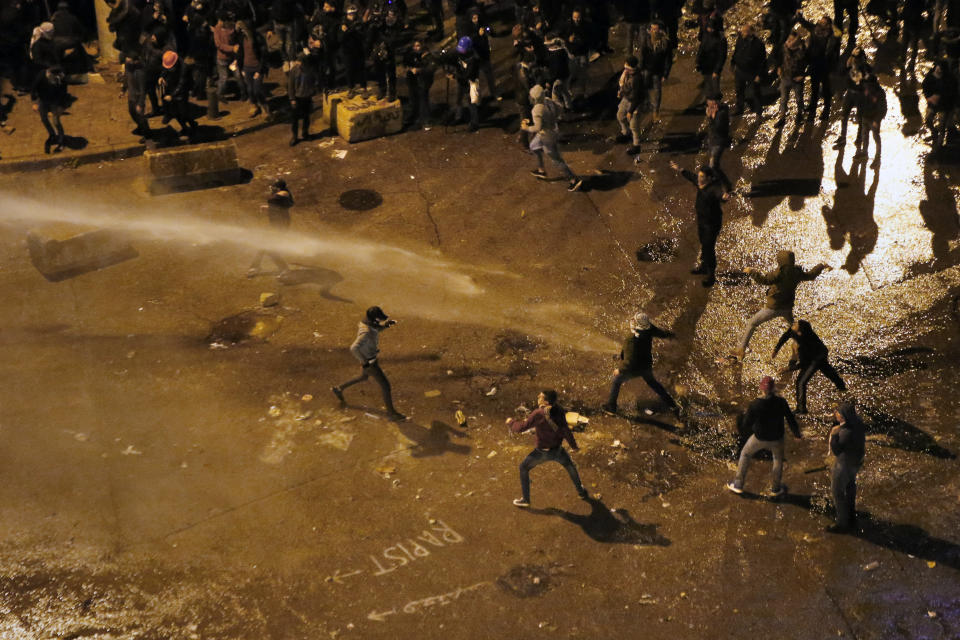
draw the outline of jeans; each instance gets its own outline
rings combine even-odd
[[[803,80],[796,82],[791,78],[782,78],[780,84],[780,105],[779,116],[781,119],[785,118],[788,108],[789,97],[791,92],[794,94],[797,107],[797,119],[802,118],[804,107],[804,84]]]
[[[849,120],[851,113],[856,106],[860,96],[859,88],[848,87],[845,92],[842,105],[841,122],[841,127],[837,142],[845,142]],[[859,110],[857,119],[859,120]]]
[[[655,114],[659,114],[662,96],[662,82],[663,78],[660,74],[655,74],[649,71],[644,71],[644,83],[649,88],[647,100]]]
[[[571,182],[576,179],[575,175],[564,160],[560,152],[556,142],[545,142],[540,134],[534,137],[529,146],[531,152],[535,154],[538,160],[538,166],[541,171],[545,169],[544,152]]]
[[[806,365],[798,376],[796,382],[796,400],[797,412],[802,413],[806,413],[807,409],[806,400],[806,392],[807,386],[810,380],[816,372],[820,371],[841,391],[846,391],[846,385],[835,369],[827,360],[826,356],[815,359]]]
[[[774,492],[778,491],[781,486],[782,473],[784,456],[784,440],[768,441],[759,439],[755,435],[751,435],[741,450],[734,486],[742,490],[753,456],[761,450],[769,450],[773,456],[773,464],[771,472],[771,487]]]
[[[748,322],[746,330],[741,339],[740,348],[743,352],[746,350],[752,336],[758,326],[775,318],[780,317],[785,319],[789,325],[793,325],[793,315],[792,308],[782,309],[774,309],[765,307],[756,313]]]
[[[836,460],[832,468],[831,477],[831,488],[836,514],[836,523],[839,528],[850,528],[856,523],[856,476],[860,469],[859,465],[855,465]]]
[[[489,95],[492,98],[497,98],[497,93],[496,84],[494,71],[491,60],[487,59],[488,60],[481,60],[479,67],[480,74],[482,75],[486,82]]]
[[[700,264],[706,271],[708,275],[712,277],[715,273],[716,269],[716,245],[720,229],[719,227],[698,226],[698,235],[701,246],[700,257]]]
[[[412,108],[412,120],[421,126],[429,123],[430,113],[431,108],[429,99],[430,89],[433,82],[433,75],[429,72],[416,74],[408,73],[406,77],[410,101]]]
[[[705,73],[703,76],[703,93],[706,98],[709,98],[720,93],[720,76],[718,73],[716,77],[711,73]]]
[[[392,392],[390,383],[381,368],[378,362],[373,362],[372,364],[364,365],[362,369],[361,375],[338,386],[341,392],[352,386],[365,381],[372,376],[381,389],[384,405],[389,413],[397,413],[392,401]]]
[[[479,97],[479,79],[475,80],[468,80],[466,83],[462,82],[458,82],[457,87],[458,88],[456,101],[457,109],[457,120],[462,120],[468,112],[470,124],[474,128],[479,126],[479,115],[478,111]]]
[[[48,140],[55,141],[58,145],[62,145],[64,141],[64,130],[60,118],[64,111],[63,106],[54,105],[50,105],[41,101],[38,107],[38,113],[42,123],[48,133]],[[54,121],[51,126],[50,117]]]
[[[620,128],[621,134],[625,135],[629,132],[632,136],[632,143],[635,147],[640,145],[640,109],[634,109],[631,116],[629,112],[633,106],[630,100],[626,98],[622,98],[619,104],[617,113],[617,117]]]
[[[583,98],[586,93],[586,87],[587,77],[586,68],[588,63],[588,59],[586,55],[573,56],[569,60],[569,67],[570,73],[569,82],[571,90],[575,98]]]
[[[745,98],[749,101],[749,105],[754,112],[758,114],[762,113],[762,105],[760,97],[760,88],[755,80],[756,76],[736,69],[734,76],[736,100],[735,105],[735,111],[741,111],[743,108],[743,103]]]
[[[633,372],[621,370],[613,379],[607,403],[607,407],[612,410],[616,409],[617,404],[620,391],[623,384],[628,381],[637,378],[642,378],[653,391],[671,408],[676,407],[674,399],[668,394],[666,390],[655,378],[651,368],[647,368],[642,370]]]
[[[880,158],[882,146],[880,131],[880,122],[873,122],[868,120],[864,117],[861,117],[858,129],[857,142],[857,150],[866,155],[869,144],[869,139],[872,135],[876,148],[875,158]]]
[[[259,107],[266,106],[266,101],[263,92],[263,76],[258,68],[243,68],[242,75],[245,85],[247,94],[250,101],[254,106]]]
[[[552,461],[561,464],[569,475],[578,493],[582,495],[585,491],[581,483],[578,472],[572,460],[561,444],[556,447],[548,450],[534,449],[522,462],[519,467],[522,496],[524,501],[530,502],[530,483],[529,474],[532,469],[541,464]]]
[[[306,139],[309,135],[310,120],[312,107],[312,98],[307,97],[305,98],[295,98],[291,115],[291,129],[292,137],[296,140],[298,131],[298,124],[302,123],[302,138]]]
[[[246,99],[246,88],[241,78],[238,73],[230,69],[231,62],[217,60],[217,94],[219,99],[223,100],[227,82],[232,78],[237,81],[240,87],[241,99]]]

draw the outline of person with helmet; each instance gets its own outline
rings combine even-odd
[[[457,82],[457,111],[454,118],[454,123],[462,121],[469,111],[469,132],[476,132],[479,128],[479,119],[478,106],[480,102],[480,94],[479,75],[480,61],[473,47],[472,39],[468,36],[463,36],[458,41],[456,49],[456,57],[453,69],[453,75]]]
[[[743,430],[751,434],[741,450],[735,479],[726,485],[727,489],[736,494],[743,494],[746,477],[754,455],[762,450],[770,451],[773,457],[771,476],[772,484],[768,495],[774,499],[786,495],[787,488],[782,482],[782,475],[784,456],[784,421],[798,440],[802,438],[797,422],[785,399],[776,394],[774,379],[770,376],[764,376],[759,383],[762,396],[752,401],[745,414],[742,423]]]
[[[294,203],[292,195],[284,179],[278,179],[270,185],[270,194],[265,205],[260,208],[266,210],[270,226],[279,231],[287,230],[290,225],[290,209]],[[279,270],[276,277],[281,278],[289,272],[289,265],[281,255],[274,251],[259,250],[246,274],[249,279],[262,274],[261,265],[264,257],[269,257],[275,264]]]
[[[346,71],[347,82],[349,89],[347,99],[355,97],[359,93],[365,92],[366,87],[365,68],[365,26],[360,18],[357,5],[351,3],[347,8],[340,26],[340,33],[338,39],[339,52],[341,57],[341,62]]]
[[[619,394],[622,386],[627,381],[640,377],[674,412],[679,413],[678,405],[654,376],[652,369],[652,338],[669,339],[675,338],[675,333],[655,327],[646,313],[639,312],[629,321],[630,334],[624,342],[618,358],[623,362],[615,371],[607,402],[600,407],[605,413],[616,414]]]
[[[379,363],[379,336],[381,331],[396,325],[396,321],[389,318],[379,306],[373,306],[367,309],[364,319],[359,323],[357,336],[350,348],[350,352],[361,364],[362,368],[361,375],[342,384],[330,389],[343,407],[347,404],[342,393],[349,387],[365,381],[372,376],[380,387],[389,418],[395,421],[403,421],[407,418],[395,409],[393,404],[391,386]]]
[[[524,120],[521,126],[524,131],[533,136],[529,145],[530,151],[536,155],[538,162],[538,168],[530,172],[539,179],[546,179],[547,175],[544,167],[544,151],[551,159],[561,170],[569,181],[568,191],[578,191],[583,183],[582,179],[576,176],[563,159],[558,148],[559,140],[559,130],[558,121],[563,108],[556,102],[545,95],[545,91],[541,85],[535,85],[529,93],[532,106],[531,116],[532,120]]]
[[[185,137],[192,137],[195,133],[198,126],[196,121],[192,115],[188,100],[190,89],[190,74],[184,72],[183,66],[180,62],[179,57],[175,51],[169,50],[163,54],[161,78],[158,82],[158,87],[164,110],[164,121],[176,120],[181,127],[180,136]]]

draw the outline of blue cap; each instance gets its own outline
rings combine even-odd
[[[471,38],[467,36],[462,36],[459,40],[456,48],[459,53],[464,54],[472,50],[472,46],[473,46]]]

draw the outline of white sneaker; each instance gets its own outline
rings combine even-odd
[[[737,488],[733,482],[730,482],[725,485],[728,490],[738,495],[745,493],[742,488]]]
[[[530,503],[522,498],[518,498],[513,500],[513,505],[520,508],[528,508],[530,505]]]

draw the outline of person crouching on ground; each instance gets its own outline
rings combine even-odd
[[[530,506],[530,471],[540,464],[551,461],[561,464],[569,475],[580,498],[588,501],[589,495],[582,485],[577,469],[562,444],[565,439],[574,452],[579,448],[566,422],[564,409],[558,405],[558,398],[556,390],[548,389],[542,391],[537,398],[538,408],[531,412],[527,418],[521,421],[509,418],[505,421],[513,433],[522,433],[531,429],[535,429],[536,447],[522,462],[519,468],[522,497],[512,501],[515,506],[525,508]]]

